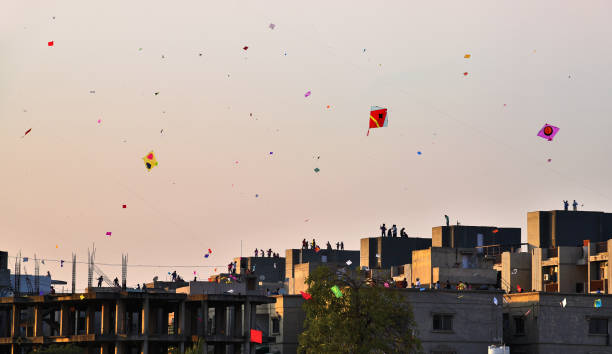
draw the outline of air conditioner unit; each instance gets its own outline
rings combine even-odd
[[[543,279],[545,281],[550,281],[550,275],[548,274],[544,274]]]

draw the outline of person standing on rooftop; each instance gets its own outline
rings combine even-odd
[[[446,225],[448,228],[449,224],[449,219],[448,215],[444,215],[446,220]]]
[[[385,237],[386,235],[386,227],[384,223],[383,223],[381,227],[380,226],[381,232],[382,237]]]
[[[574,200],[572,205],[573,207],[573,211],[577,211],[578,202],[577,204],[576,200]]]
[[[342,241],[340,244],[341,250],[344,250],[344,245]]]
[[[397,228],[395,224],[392,227],[392,235],[395,239],[397,236]]]
[[[564,205],[564,210],[567,211],[568,211],[569,204],[567,200],[565,200],[563,201]]]

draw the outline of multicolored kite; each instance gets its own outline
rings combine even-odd
[[[335,296],[338,298],[342,297],[342,292],[337,285],[334,285],[331,289]]]
[[[376,106],[372,106],[371,109],[370,114],[369,127],[367,135],[369,135],[369,129],[375,128],[388,127],[387,110],[388,109]]]
[[[537,135],[550,141],[552,141],[552,140],[559,130],[559,128],[548,124],[545,124],[542,128],[538,133]]]
[[[149,154],[144,157],[143,158],[146,168],[150,171],[153,167],[158,165],[158,163],[155,158],[153,151],[152,150]]]

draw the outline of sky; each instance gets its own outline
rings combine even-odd
[[[121,253],[129,254],[128,286],[134,286],[177,269],[186,280],[224,270],[233,257],[252,255],[255,247],[281,252],[300,247],[302,238],[315,239],[320,243],[343,241],[346,249],[359,249],[359,238],[378,236],[380,223],[404,227],[410,236],[431,237],[431,227],[442,225],[446,213],[454,224],[520,227],[525,242],[527,211],[561,209],[563,200],[578,200],[580,210],[612,211],[610,116],[612,84],[612,4],[608,1],[444,1],[208,1],[45,1],[3,2],[0,13],[0,250],[38,258],[87,261],[87,252],[95,243],[96,261],[108,276],[121,278],[120,265]],[[388,127],[368,130],[370,106],[388,108]],[[40,271],[69,282],[70,267],[47,261]],[[551,142],[536,135],[546,122],[561,129]],[[87,266],[77,265],[77,290],[86,287]],[[148,172],[142,158],[153,150],[159,164]],[[34,264],[24,263],[30,275]]]

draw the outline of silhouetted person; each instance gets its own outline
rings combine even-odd
[[[568,211],[569,204],[567,200],[565,200],[563,201],[564,205],[564,210],[567,211]]]
[[[172,275],[171,273],[172,277],[172,281],[176,281],[177,279],[177,275],[176,271],[173,271]]]
[[[233,263],[233,267],[232,271],[235,275],[236,271],[237,263],[235,260]]]
[[[344,245],[342,241],[340,244],[341,250],[344,250]]]
[[[261,257],[265,257],[265,254],[263,249],[260,249]]]
[[[336,249],[339,250],[340,246],[340,242],[337,242],[336,245]]]
[[[449,224],[449,219],[448,215],[444,215],[444,216],[446,220],[446,225],[448,228]]]
[[[197,280],[197,276],[194,276],[194,280],[192,281],[196,282]]]
[[[117,276],[114,280],[114,286],[116,287],[120,287],[119,282]]]
[[[140,284],[137,284],[137,290],[138,290],[142,289],[140,288]]]
[[[393,237],[397,237],[397,228],[395,224],[392,227],[392,231]]]
[[[55,290],[53,286],[51,286],[50,289],[50,294],[55,294]]]
[[[445,286],[445,289],[451,289],[451,285],[448,279]]]
[[[271,248],[269,250],[268,248],[267,254],[269,259],[271,256],[272,252]]]
[[[332,250],[332,246],[329,241],[328,241],[326,245],[326,249],[330,251]]]
[[[302,242],[302,249],[306,249],[308,248],[308,244],[305,238],[304,238]]]
[[[98,280],[98,287],[102,287],[103,277],[104,276],[100,276],[97,280]]]
[[[231,273],[233,265],[234,264],[230,263],[228,265],[228,273]]]
[[[316,247],[316,242],[314,238],[313,237],[312,244],[312,249],[315,249]]]
[[[390,237],[388,238],[392,237],[392,229],[388,229],[390,230],[387,230],[387,237]]]
[[[577,204],[576,200],[574,200],[572,205],[573,207],[573,211],[577,211],[578,202]]]
[[[381,227],[380,226],[382,237],[385,237],[386,235],[386,227],[384,223],[383,223]]]
[[[409,236],[407,234],[405,231],[405,228],[402,228],[400,231],[400,237],[404,238]]]
[[[258,249],[256,248],[254,252],[255,257],[258,257]]]

